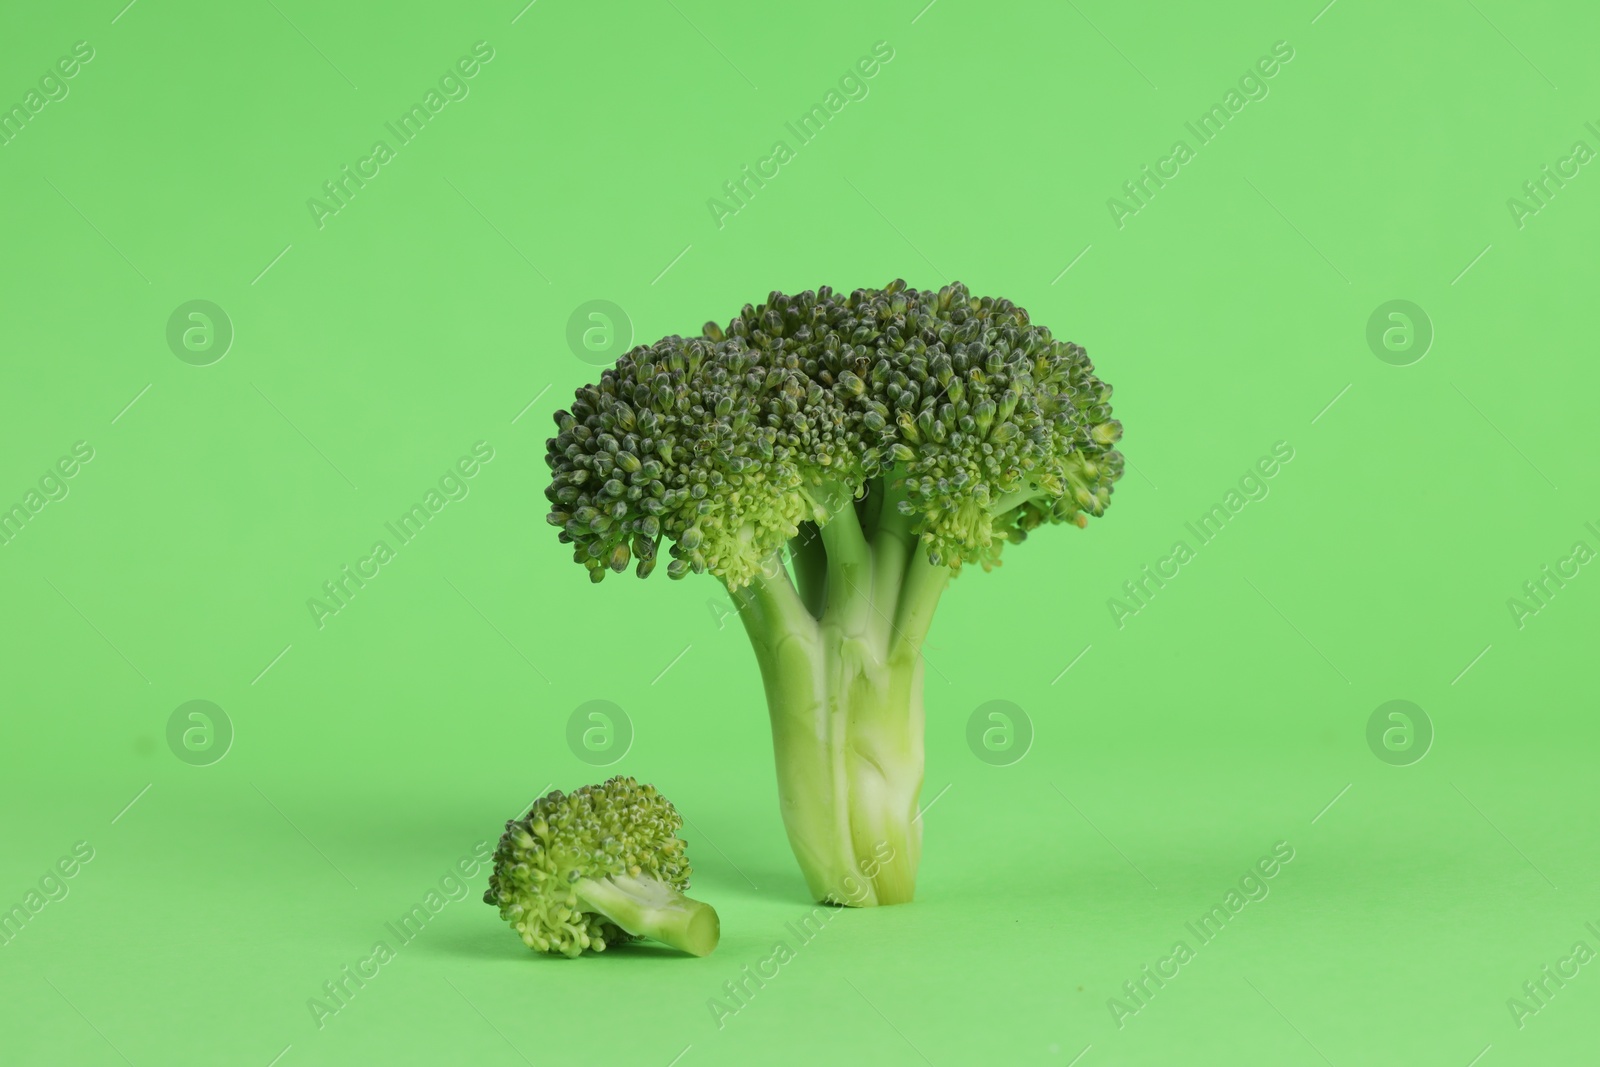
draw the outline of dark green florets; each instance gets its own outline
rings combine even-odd
[[[663,539],[670,542],[670,576],[709,570],[734,588],[752,580],[807,520],[824,525],[837,508],[863,494],[874,479],[910,522],[930,560],[958,569],[964,561],[993,566],[1004,544],[1047,522],[1086,523],[1086,516],[1103,514],[1123,467],[1109,385],[1096,378],[1084,348],[1057,340],[1009,300],[973,297],[959,282],[936,291],[909,290],[898,280],[886,287],[836,294],[826,287],[747,306],[724,328],[708,323],[698,338],[671,337],[631,350],[555,417],[559,434],[548,441],[550,521],[597,581],[635,559],[640,577],[653,571]]]
[[[638,939],[603,916],[583,908],[571,885],[580,878],[599,879],[624,875],[653,878],[680,892],[689,887],[690,869],[683,840],[676,835],[683,822],[675,807],[651,785],[640,785],[633,777],[616,776],[602,785],[582,787],[567,795],[557,790],[539,799],[525,817],[508,822],[494,855],[494,868],[484,900],[495,907],[530,949],[576,957],[586,950],[603,951],[607,945]]]

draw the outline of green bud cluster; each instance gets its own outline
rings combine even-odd
[[[690,869],[683,840],[676,835],[683,822],[675,807],[651,785],[640,785],[633,777],[617,776],[600,785],[582,787],[567,795],[558,789],[537,801],[525,817],[507,822],[494,856],[494,869],[483,901],[496,907],[530,949],[573,957],[637,938],[597,913],[586,911],[572,887],[579,878],[598,879],[623,875],[651,877],[681,892],[689,886]]]
[[[663,541],[669,542],[669,576],[709,571],[736,588],[758,574],[805,520],[823,523],[877,479],[892,493],[931,562],[959,569],[963,561],[993,566],[1002,548],[1043,523],[1085,523],[1106,509],[1124,461],[1114,447],[1122,432],[1110,409],[1111,386],[1098,379],[1084,349],[1032,324],[1026,311],[1005,299],[974,297],[958,282],[935,291],[913,290],[897,279],[882,289],[771,294],[761,306],[746,305],[724,328],[708,323],[697,338],[671,337],[629,351],[555,416],[559,435],[548,440],[550,519],[595,581],[635,560],[640,577],[652,573]]]

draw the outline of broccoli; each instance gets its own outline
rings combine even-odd
[[[611,944],[649,937],[696,956],[706,956],[716,947],[721,932],[717,912],[709,905],[683,896],[691,872],[683,840],[676,835],[683,822],[675,807],[651,785],[640,785],[634,778],[617,776],[598,786],[584,786],[567,795],[557,789],[537,801],[523,818],[508,822],[494,855],[494,868],[484,902],[496,906],[529,948],[574,958],[586,951],[602,952]]]
[[[841,904],[892,904],[912,900],[921,839],[917,802],[924,766],[923,645],[940,594],[964,564],[995,567],[1002,549],[1044,523],[1086,524],[1105,510],[1123,466],[1108,385],[1097,378],[1084,348],[1059,340],[1009,300],[972,296],[962,284],[921,292],[898,280],[881,289],[779,293],[694,337],[671,336],[628,352],[554,416],[559,433],[548,441],[550,521],[596,583],[636,558],[639,577],[652,573],[668,540],[670,578],[708,571],[725,585],[752,642],[763,678],[773,732],[781,811],[791,845],[816,900]]]

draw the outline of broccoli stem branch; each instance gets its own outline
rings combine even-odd
[[[627,933],[653,939],[696,956],[706,956],[716,947],[720,936],[720,922],[713,907],[683,895],[668,884],[647,876],[632,876],[624,874],[600,879],[579,878],[573,887],[586,909],[600,913]]]
[[[925,555],[919,553],[908,566],[895,613],[893,654],[920,659],[923,645],[939,600],[951,577],[951,571],[947,566],[931,564]]]
[[[827,607],[821,619],[825,630],[832,628],[842,636],[858,637],[866,633],[872,610],[872,553],[854,507],[846,505],[820,530],[826,553],[827,569]]]
[[[849,841],[847,781],[843,778],[843,724],[830,718],[823,672],[825,647],[818,621],[808,612],[781,568],[770,568],[746,586],[729,589],[760,665],[774,740],[780,806],[790,843],[810,886],[820,899],[849,872],[848,850],[841,846]]]
[[[907,497],[903,479],[890,477],[878,481],[873,488],[882,500],[877,527],[872,538],[873,564],[873,600],[878,609],[876,620],[880,639],[887,643],[894,625],[895,608],[906,573],[907,563],[916,543],[910,516],[899,513],[898,504]]]

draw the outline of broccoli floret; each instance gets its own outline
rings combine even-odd
[[[697,337],[672,336],[628,352],[554,416],[559,433],[548,441],[550,519],[595,583],[636,559],[638,576],[650,575],[666,540],[669,577],[709,571],[728,588],[756,652],[771,713],[782,811],[790,842],[817,900],[860,905],[910,901],[921,848],[916,798],[923,778],[922,646],[941,592],[965,563],[992,569],[1004,548],[1046,523],[1085,524],[1105,511],[1123,467],[1108,385],[1097,378],[1083,347],[1057,340],[1010,300],[972,296],[962,284],[920,292],[898,280],[880,290],[775,292],[722,327],[708,323]]]
[[[683,822],[675,807],[651,785],[640,785],[634,778],[617,776],[602,785],[582,787],[567,795],[557,789],[537,801],[525,817],[508,822],[494,855],[494,869],[484,898],[514,928],[528,948],[574,958],[586,951],[600,952],[612,944],[649,937],[699,957],[715,949],[721,932],[718,916],[711,906],[684,896],[691,872],[683,840],[676,835]]]

